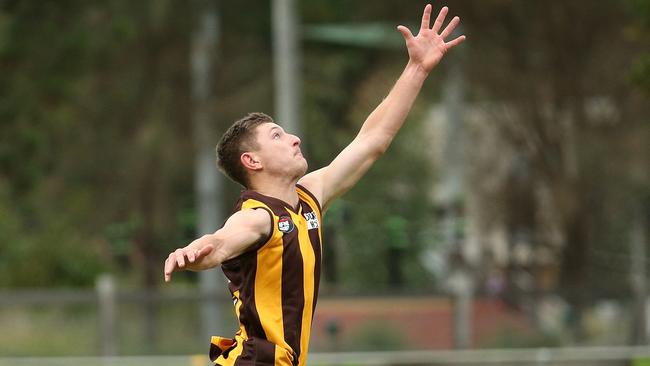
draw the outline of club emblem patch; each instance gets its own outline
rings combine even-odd
[[[294,224],[288,216],[282,216],[279,218],[278,225],[278,230],[284,233],[288,233],[292,232],[295,226]]]

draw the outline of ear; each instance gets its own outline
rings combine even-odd
[[[257,171],[262,169],[262,165],[259,159],[254,153],[248,152],[244,152],[240,157],[241,162],[245,168],[250,170]]]

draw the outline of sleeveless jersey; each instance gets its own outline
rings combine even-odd
[[[270,234],[241,255],[222,263],[222,270],[228,279],[239,327],[234,339],[215,337],[211,338],[210,358],[215,364],[225,366],[251,365],[304,366],[306,362],[312,321],[318,293],[321,261],[321,208],[313,194],[298,184],[296,190],[300,199],[296,208],[276,198],[269,197],[253,191],[243,191],[235,211],[246,209],[265,209],[272,219]]]

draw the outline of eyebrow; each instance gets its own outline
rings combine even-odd
[[[275,126],[271,128],[270,131],[271,133],[273,130],[277,130],[282,131],[280,127],[276,126]]]

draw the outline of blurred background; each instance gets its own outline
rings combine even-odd
[[[221,176],[215,168],[214,146],[227,127],[248,112],[263,111],[300,137],[311,171],[327,164],[352,139],[367,116],[386,95],[408,61],[397,24],[417,29],[425,2],[356,0],[186,1],[156,0],[59,1],[1,0],[0,9],[0,364],[142,364],[206,365],[209,335],[231,336],[238,327],[221,270],[177,274],[170,284],[163,284],[162,267],[168,252],[220,227],[236,201],[241,187]],[[324,260],[320,296],[313,326],[310,359],[316,364],[568,364],[650,364],[647,267],[650,218],[650,0],[449,1],[450,15],[459,15],[467,41],[449,53],[431,74],[404,127],[389,150],[356,187],[331,207],[324,219]],[[434,2],[434,14],[444,4]]]

